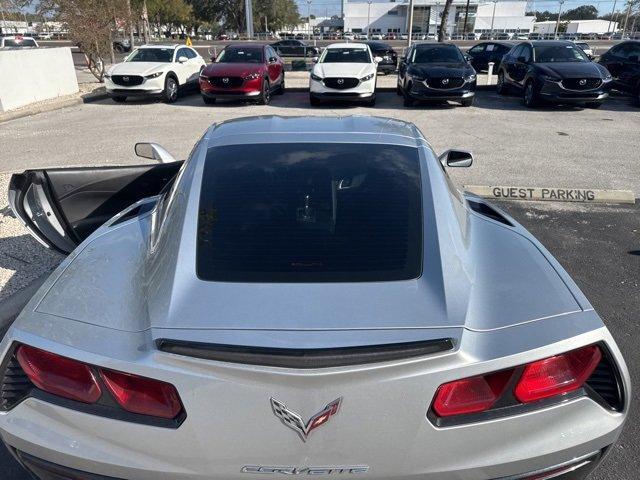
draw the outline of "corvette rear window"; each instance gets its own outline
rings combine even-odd
[[[210,148],[204,168],[198,218],[197,273],[202,280],[250,282],[354,282],[404,280],[418,277],[421,273],[422,243],[422,222],[419,159],[417,149],[403,146],[372,144],[273,143],[225,146]]]

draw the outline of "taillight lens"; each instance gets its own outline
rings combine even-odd
[[[55,395],[85,403],[95,403],[101,398],[101,389],[90,367],[80,362],[30,346],[22,345],[17,349],[16,357],[20,365],[33,384],[41,390]]]
[[[122,408],[130,412],[164,418],[171,419],[177,416],[182,411],[182,405],[177,391],[173,385],[160,381],[134,375],[107,370],[101,370],[101,376],[108,389]]]
[[[492,407],[494,403],[498,400],[504,391],[513,373],[513,369],[482,376],[477,376],[455,381],[441,385],[436,394],[433,404],[433,410],[441,417],[482,412]]]
[[[534,362],[526,366],[514,392],[515,396],[520,402],[527,403],[570,392],[579,389],[591,375],[602,358],[602,354],[596,345],[590,346]]]
[[[512,406],[531,402],[572,392],[582,387],[592,374],[602,359],[602,354],[598,345],[592,345],[515,368],[498,372],[458,380],[441,385],[438,389],[432,404],[432,410],[438,417],[447,417],[481,412],[491,409],[503,395],[509,385],[515,383],[513,394],[503,398],[501,406]],[[516,383],[514,375],[520,375]]]

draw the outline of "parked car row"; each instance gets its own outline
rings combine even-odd
[[[485,70],[489,62],[494,62],[498,93],[519,92],[526,106],[533,107],[543,103],[578,104],[593,108],[601,106],[613,88],[633,94],[640,103],[640,41],[627,41],[614,46],[595,64],[578,44],[568,41],[525,41],[521,42],[484,42],[472,47],[466,55],[455,45],[448,43],[415,43],[399,61],[397,91],[407,107],[418,101],[456,101],[466,107],[474,103],[477,72]],[[118,103],[130,96],[158,96],[169,102],[176,101],[180,89],[188,88],[199,89],[205,103],[211,104],[220,99],[245,99],[268,105],[272,95],[285,92],[285,64],[274,47],[268,44],[229,44],[209,66],[194,49],[183,45],[149,45],[138,48],[121,63],[110,68],[105,77],[107,91]],[[377,79],[379,71],[392,71],[397,61],[397,54],[384,43],[376,42],[331,44],[315,57],[309,80],[310,104],[315,105],[326,100],[352,100],[374,105]]]

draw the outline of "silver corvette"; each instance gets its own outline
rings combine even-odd
[[[447,175],[446,168],[471,166],[470,153],[451,149],[438,157],[413,124],[385,118],[255,117],[213,125],[194,147],[187,161],[177,162],[157,144],[137,144],[136,153],[161,162],[135,166],[33,170],[12,177],[9,195],[12,209],[42,244],[70,254],[33,297],[0,343],[0,436],[25,468],[42,480],[225,480],[301,476],[413,480],[582,479],[592,471],[618,438],[626,418],[631,394],[628,370],[612,336],[580,290],[549,252],[510,216],[480,198],[458,192]]]

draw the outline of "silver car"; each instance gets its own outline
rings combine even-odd
[[[157,144],[137,144],[136,153],[162,162],[135,166],[33,170],[12,177],[9,203],[39,242],[69,254],[28,304],[0,344],[0,435],[15,457],[40,479],[221,480],[299,476],[417,480],[585,478],[617,440],[627,416],[631,391],[628,371],[612,336],[580,290],[549,252],[510,216],[480,198],[457,192],[445,170],[472,165],[470,153],[451,149],[438,157],[414,125],[384,117],[255,117],[214,124],[196,144],[188,160],[179,163]]]

